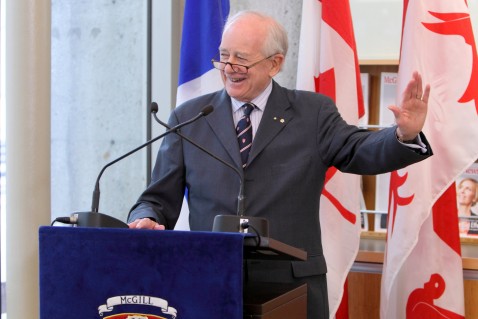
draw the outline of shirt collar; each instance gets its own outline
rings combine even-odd
[[[254,104],[257,108],[263,112],[264,112],[267,102],[268,99],[272,91],[273,84],[272,79],[269,84],[264,91],[251,101],[250,102]],[[231,97],[231,101],[232,107],[234,113],[240,109],[245,102],[237,100],[237,99]]]

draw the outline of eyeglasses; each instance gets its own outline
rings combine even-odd
[[[246,74],[247,73],[249,69],[266,60],[274,56],[276,54],[273,54],[248,66],[226,62],[218,61],[214,59],[211,60],[213,67],[217,69],[222,71],[225,69],[226,65],[230,65],[234,72],[242,74]]]

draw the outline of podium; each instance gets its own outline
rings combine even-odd
[[[269,238],[256,239],[241,233],[136,230],[107,228],[51,227],[44,226],[39,229],[40,257],[40,319],[67,318],[71,319],[90,318],[125,319],[226,318],[231,319],[254,318],[271,319],[289,317],[297,319],[306,318],[307,287],[267,283],[245,283],[243,265],[244,259],[303,260],[307,258],[305,252]]]

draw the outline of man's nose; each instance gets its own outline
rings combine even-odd
[[[235,72],[232,66],[232,63],[228,61],[228,63],[227,61],[224,69],[224,71],[227,73],[233,73]]]

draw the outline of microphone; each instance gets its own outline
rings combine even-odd
[[[72,214],[67,223],[82,227],[105,227],[128,228],[127,224],[111,216],[99,213],[100,187],[100,180],[106,168],[114,164],[156,141],[171,133],[177,132],[180,128],[196,121],[200,118],[206,116],[212,112],[214,108],[210,105],[207,105],[194,117],[173,127],[168,127],[168,130],[156,137],[146,142],[132,150],[110,162],[105,165],[100,172],[96,180],[95,187],[93,192],[91,212],[77,212]],[[62,222],[60,218],[58,221]]]
[[[258,217],[248,217],[244,216],[245,210],[245,202],[244,179],[243,175],[237,168],[205,148],[180,132],[176,130],[174,133],[194,146],[226,166],[232,169],[239,176],[240,186],[238,197],[238,202],[236,216],[232,215],[217,215],[214,220],[213,227],[213,231],[226,232],[238,232],[248,233],[248,227],[252,228],[257,233],[258,237],[263,236],[267,237],[269,232],[268,229],[268,224],[266,219]],[[158,105],[156,102],[152,102],[151,107],[151,112],[155,120],[164,127],[169,130],[171,129],[169,125],[161,120],[157,117]],[[211,109],[210,112],[214,111],[211,105]]]
[[[96,181],[95,188],[93,193],[92,206],[92,212],[98,212],[99,206],[100,191],[99,182],[103,173],[108,167],[125,158],[129,156],[139,150],[149,145],[165,136],[178,130],[182,127],[192,123],[200,118],[209,114],[213,111],[213,107],[210,105],[206,105],[196,116],[189,120],[181,123],[173,127],[168,127],[168,130],[155,138],[148,141],[127,153],[108,163],[103,167],[98,176]]]

